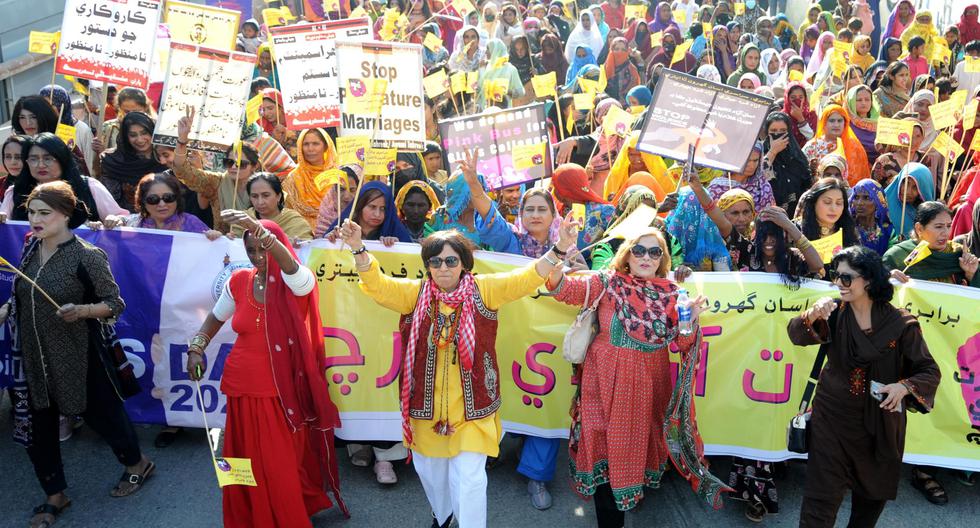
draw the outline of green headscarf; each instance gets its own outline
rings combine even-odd
[[[507,82],[507,91],[505,97],[520,97],[524,95],[524,90],[519,73],[515,67],[507,61],[509,57],[509,52],[506,45],[499,39],[491,39],[487,44],[486,51],[488,62],[486,68],[482,73],[479,80],[478,103],[482,109],[493,104],[493,101],[487,101],[486,92],[492,81],[503,80]],[[502,59],[506,60],[502,64],[496,65]]]
[[[904,272],[911,279],[931,281],[941,280],[944,282],[951,277],[955,277],[955,280],[965,280],[964,275],[959,263],[959,259],[963,254],[963,246],[957,243],[949,242],[947,246],[947,251],[934,251],[926,258],[914,264]],[[889,248],[883,256],[883,263],[888,270],[902,270],[906,268],[904,261],[919,243],[913,239],[904,241]],[[980,273],[976,273],[969,286],[980,287]]]
[[[768,77],[759,67],[761,64],[761,53],[758,47],[752,43],[747,43],[742,48],[739,54],[739,66],[728,78],[726,82],[730,86],[737,87],[739,81],[744,74],[749,73],[755,74],[759,79],[763,86],[768,84]],[[755,69],[750,70],[745,67],[745,58],[748,52],[753,50],[760,54],[760,60]]]

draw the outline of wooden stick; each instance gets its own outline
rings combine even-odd
[[[26,281],[34,288],[38,291],[52,304],[56,311],[60,310],[61,306],[44,290],[34,281],[16,267],[14,266],[4,259],[0,263],[0,265],[4,268],[8,269],[18,275],[22,279]]]
[[[556,113],[558,117],[558,125],[560,137],[560,141],[565,139],[565,128],[563,123],[563,119],[562,112],[559,102],[557,94],[557,85],[556,88],[554,98],[555,103]],[[556,85],[557,83],[557,76],[556,78]]]
[[[239,173],[241,169],[242,145],[237,149],[236,172],[233,198],[233,202],[231,206],[232,209],[237,209],[238,205],[238,187],[240,179]],[[243,141],[239,138],[238,141],[240,143]]]

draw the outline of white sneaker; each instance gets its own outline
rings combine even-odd
[[[394,470],[391,462],[379,460],[375,462],[373,469],[376,475],[377,482],[381,484],[389,485],[397,483],[397,476]]]
[[[60,442],[64,442],[68,440],[72,437],[74,429],[73,425],[73,421],[69,418],[65,416],[61,415],[59,418],[59,438]]]
[[[552,498],[546,486],[546,483],[531,479],[528,483],[528,492],[533,507],[539,510],[544,510],[549,509],[552,505]]]

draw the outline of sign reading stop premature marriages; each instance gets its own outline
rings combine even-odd
[[[422,82],[422,47],[418,45],[382,42],[336,42],[336,49],[340,97],[342,106],[340,136],[367,136],[372,138],[372,148],[396,148],[400,150],[419,151],[424,148],[425,136],[425,124]],[[377,114],[365,113],[359,109],[355,114],[344,102],[349,93],[358,96],[362,95],[373,80],[386,81],[387,85],[383,95],[380,110]]]
[[[637,145],[639,151],[679,160],[688,160],[688,145],[696,145],[694,164],[727,171],[739,172],[744,167],[764,121],[772,100],[766,97],[670,70],[664,70],[656,87]]]
[[[287,128],[298,130],[313,128],[336,127],[340,125],[340,99],[335,54],[335,40],[366,41],[372,39],[369,18],[357,18],[269,28],[280,86],[284,100],[284,108]]]

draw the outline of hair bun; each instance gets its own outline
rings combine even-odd
[[[84,224],[88,220],[89,214],[88,208],[83,200],[76,200],[75,207],[69,219],[68,225],[70,229],[74,229]]]

